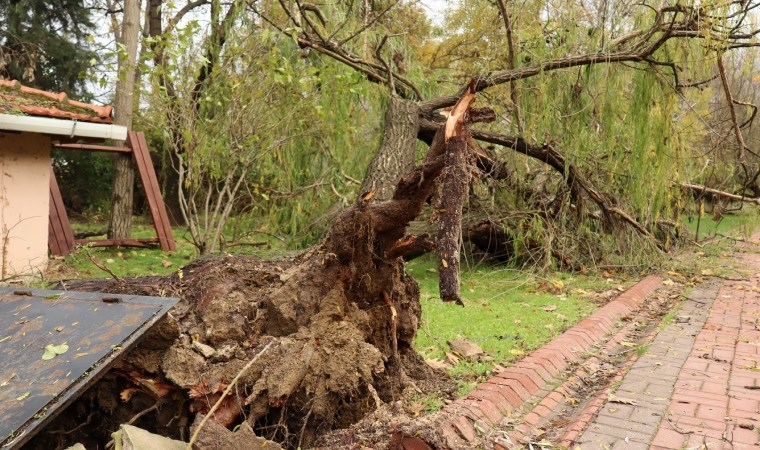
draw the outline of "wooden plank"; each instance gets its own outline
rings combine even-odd
[[[158,183],[149,153],[149,150],[143,133],[130,131],[128,134],[128,145],[132,148],[135,162],[144,188],[146,193],[146,197],[161,248],[165,251],[175,251],[176,247],[165,206],[160,191]]]
[[[143,157],[144,149],[138,133],[133,131],[128,131],[128,137],[127,144],[132,148],[134,159],[146,197],[154,226],[162,250],[168,250],[168,245],[163,226],[160,221],[160,216],[158,210],[155,190],[153,189],[150,181],[149,170],[145,163],[145,158]]]
[[[82,150],[99,151],[108,152],[131,153],[132,149],[128,147],[124,147],[106,146],[101,145],[79,144],[54,144],[53,147],[55,149],[75,149]]]
[[[161,192],[150,154],[148,145],[143,132],[138,132],[137,137],[143,150],[141,154],[145,162],[150,183],[155,194],[156,204],[160,225],[163,229],[164,235],[166,239],[166,248],[161,248],[167,251],[176,251],[176,244],[173,236],[173,232],[164,201]]]
[[[107,247],[111,246],[130,247],[139,247],[143,248],[152,246],[149,244],[155,244],[159,243],[159,238],[142,238],[140,239],[109,239],[97,240],[81,239],[75,240],[75,243],[79,245],[86,245],[94,247]]]
[[[50,192],[49,207],[49,247],[53,255],[63,256],[73,251],[75,247],[73,232],[63,203],[59,187],[52,167],[51,165],[49,187]]]

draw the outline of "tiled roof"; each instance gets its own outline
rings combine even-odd
[[[0,80],[0,114],[7,114],[37,116],[108,124],[112,124],[112,106],[98,106],[69,99],[65,93],[58,94],[24,86],[17,81]]]

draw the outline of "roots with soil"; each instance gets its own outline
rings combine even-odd
[[[420,320],[419,288],[415,280],[405,275],[400,257],[415,248],[416,236],[404,236],[409,222],[419,215],[445,168],[446,150],[468,138],[459,125],[459,135],[446,141],[441,130],[423,163],[400,180],[391,201],[373,203],[370,191],[337,218],[329,234],[322,243],[292,259],[266,261],[251,257],[231,257],[193,262],[170,277],[71,283],[69,289],[181,297],[169,316],[84,400],[97,403],[89,409],[99,413],[102,427],[113,431],[119,423],[107,424],[110,416],[124,422],[129,415],[158,405],[138,420],[160,434],[187,439],[191,413],[207,414],[236,375],[266,345],[270,345],[245,372],[214,414],[214,421],[230,428],[245,421],[258,434],[292,448],[308,446],[324,431],[350,426],[382,404],[399,399],[404,388],[415,384],[415,379],[446,376],[429,368],[411,348]]]

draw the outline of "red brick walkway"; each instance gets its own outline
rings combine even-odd
[[[760,449],[760,288],[760,274],[755,274],[747,281],[730,281],[698,288],[682,306],[672,322],[659,333],[646,353],[634,365],[585,431],[575,442],[582,449]],[[760,271],[760,255],[740,254],[744,267]]]
[[[743,281],[714,280],[697,287],[673,311],[665,322],[658,324],[669,295],[655,292],[662,283],[657,277],[648,277],[548,344],[481,385],[475,391],[443,408],[443,421],[438,428],[437,447],[457,450],[483,448],[500,450],[556,448],[578,450],[617,449],[706,449],[760,450],[760,254],[746,253],[734,255],[740,267],[755,274]]]

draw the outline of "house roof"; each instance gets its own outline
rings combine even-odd
[[[19,81],[0,80],[0,114],[36,116],[106,124],[112,124],[112,106],[100,106],[72,100],[64,93],[57,94],[21,85]]]

